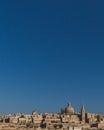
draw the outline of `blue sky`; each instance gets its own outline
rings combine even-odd
[[[60,0],[54,1],[44,0],[17,0],[4,0],[0,2],[0,113],[15,113],[20,112],[31,113],[32,110],[35,109],[39,112],[59,112],[60,108],[66,106],[67,102],[70,101],[75,110],[79,111],[83,102],[85,105],[86,111],[91,112],[104,112],[104,106],[103,102],[104,96],[104,33],[104,7],[103,9],[104,1],[102,0],[98,1],[98,0],[87,1],[69,0],[64,1]]]

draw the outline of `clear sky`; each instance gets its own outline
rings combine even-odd
[[[20,112],[31,113],[32,110],[35,109],[39,112],[59,112],[60,108],[66,106],[67,102],[70,101],[75,110],[79,111],[83,102],[85,105],[85,107],[88,112],[104,112],[104,101],[103,103],[104,95],[104,0],[61,0],[1,0],[0,3],[0,113],[15,113]]]

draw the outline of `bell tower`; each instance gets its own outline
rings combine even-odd
[[[85,122],[85,108],[83,103],[81,110],[81,121],[84,122]]]

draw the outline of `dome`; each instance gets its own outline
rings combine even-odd
[[[74,114],[74,108],[68,103],[67,107],[65,109],[65,113],[68,114]]]

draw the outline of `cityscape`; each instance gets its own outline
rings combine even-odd
[[[86,113],[86,110],[84,105],[83,103],[80,112],[75,112],[73,107],[72,107],[70,103],[69,102],[65,108],[61,108],[59,113],[44,113],[40,114],[36,111],[35,110],[30,114],[25,114],[21,113],[15,114],[11,114],[0,116],[0,130],[10,129],[11,130],[46,130],[57,130],[55,129],[62,130],[103,130],[104,128],[104,115],[100,113],[101,114],[91,113]]]
[[[104,105],[103,101],[104,97],[104,0],[0,0],[0,130],[104,130]]]

